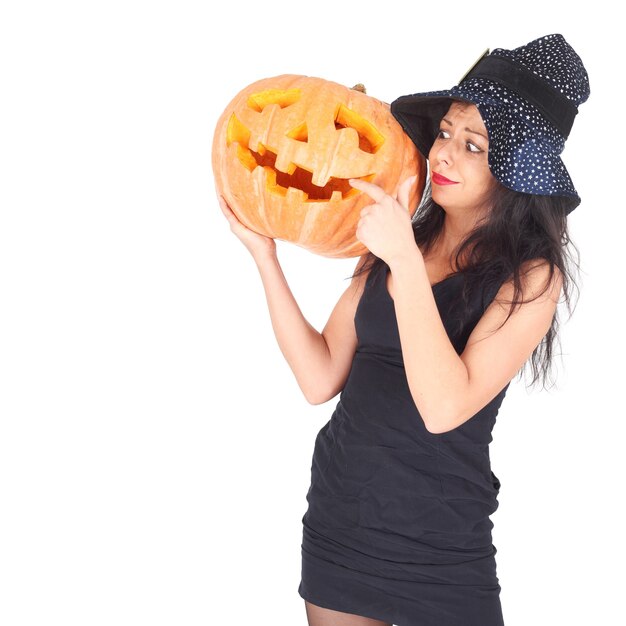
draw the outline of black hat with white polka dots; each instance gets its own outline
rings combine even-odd
[[[488,164],[493,175],[506,187],[524,193],[553,196],[565,196],[568,200],[567,214],[580,205],[580,198],[560,157],[580,104],[587,100],[590,93],[588,76],[579,56],[560,34],[552,34],[537,39],[523,46],[510,50],[499,48],[484,53],[457,85],[448,90],[426,92],[400,97],[391,103],[391,111],[423,155],[427,157],[438,133],[440,122],[453,100],[469,101],[476,105],[487,129],[489,140]]]

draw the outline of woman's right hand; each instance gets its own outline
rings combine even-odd
[[[274,255],[276,252],[276,244],[273,238],[268,237],[255,232],[244,225],[237,217],[222,196],[218,194],[218,198],[221,210],[230,224],[231,231],[240,239],[255,259],[260,256],[265,255]]]

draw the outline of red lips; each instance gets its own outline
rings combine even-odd
[[[444,185],[459,184],[455,181],[453,181],[435,172],[432,172],[432,176],[431,177],[433,182],[440,185]]]

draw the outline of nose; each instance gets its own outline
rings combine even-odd
[[[444,163],[447,165],[451,165],[453,162],[453,152],[454,152],[451,141],[447,141],[434,146],[433,147],[434,156],[436,162],[440,163]]]

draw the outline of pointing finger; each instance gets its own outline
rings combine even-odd
[[[373,183],[372,183],[358,179],[349,179],[349,184],[353,187],[362,191],[367,194],[373,199],[377,202],[381,202],[388,194],[379,186]]]

